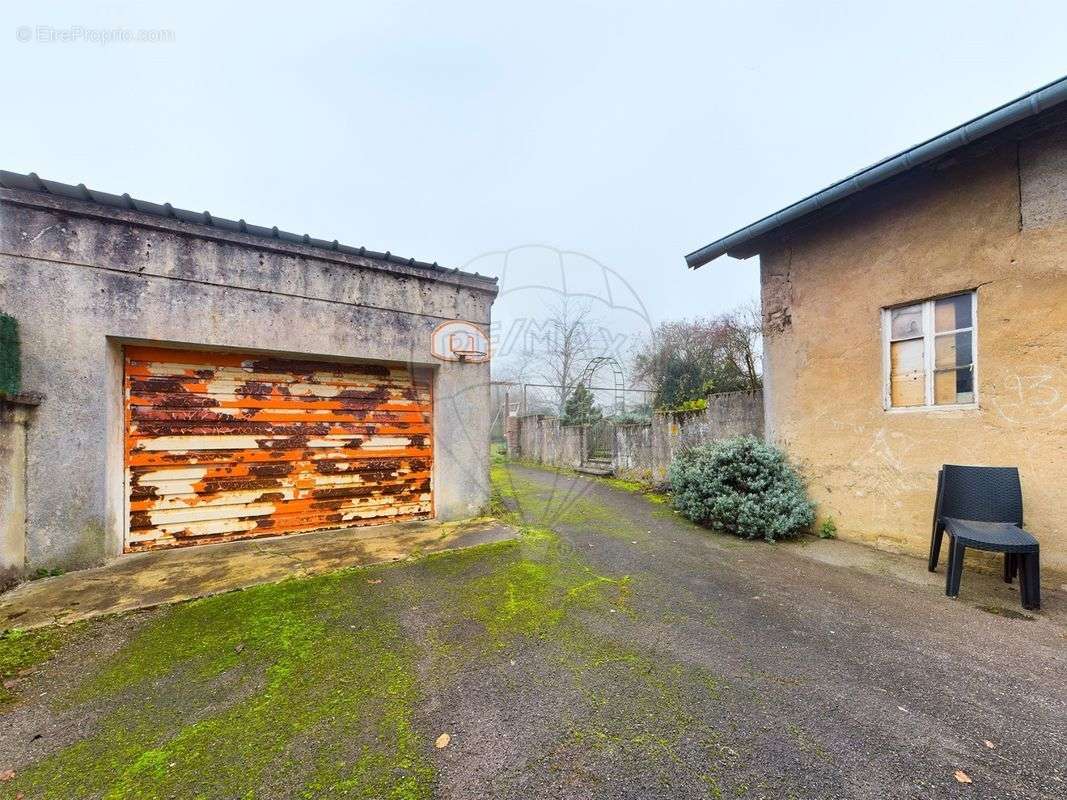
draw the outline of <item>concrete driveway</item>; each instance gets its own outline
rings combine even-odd
[[[991,576],[967,573],[962,600],[949,601],[915,564],[835,542],[786,546],[736,541],[689,525],[660,502],[598,482],[514,466],[496,466],[494,480],[505,502],[526,526],[521,539],[399,564],[292,581],[92,623],[39,645],[56,656],[16,679],[18,700],[0,718],[0,770],[15,770],[0,796],[50,797],[713,798],[1061,798],[1067,795],[1067,642],[1062,593],[1048,591],[1043,613],[1015,616],[1016,596]]]

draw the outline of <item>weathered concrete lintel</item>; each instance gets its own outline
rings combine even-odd
[[[58,211],[111,222],[116,222],[209,240],[229,243],[279,253],[339,263],[414,278],[453,285],[495,296],[499,290],[495,279],[444,268],[433,271],[423,268],[310,246],[269,239],[261,236],[225,231],[217,228],[158,217],[132,210],[116,209],[96,204],[31,192],[0,188],[0,202],[53,211]]]
[[[45,400],[44,395],[32,393],[23,392],[15,395],[6,395],[0,394],[0,408],[8,405],[13,406],[33,408],[41,404]]]

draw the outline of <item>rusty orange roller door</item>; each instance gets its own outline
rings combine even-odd
[[[127,552],[424,518],[432,514],[432,372],[404,366],[300,360],[262,355],[126,346],[124,380],[128,506]]]

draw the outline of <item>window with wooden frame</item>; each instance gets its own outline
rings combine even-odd
[[[885,378],[884,401],[885,409],[964,408],[977,406],[976,362],[977,358],[976,316],[976,293],[972,291],[882,310],[884,374]]]

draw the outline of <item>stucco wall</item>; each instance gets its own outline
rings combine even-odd
[[[1067,137],[1062,128],[1031,139],[959,154],[954,162],[881,187],[846,210],[762,250],[761,268],[765,325],[765,396],[768,439],[784,446],[803,471],[822,516],[833,515],[842,537],[872,542],[886,548],[921,553],[927,549],[937,470],[942,463],[1019,466],[1022,477],[1027,526],[1041,541],[1043,566],[1067,570],[1067,506],[1061,501],[1067,473]],[[977,288],[979,409],[952,411],[884,411],[880,310],[886,306]]]
[[[124,342],[166,342],[192,347],[220,347],[343,359],[366,359],[434,366],[435,456],[433,484],[437,517],[449,519],[475,515],[488,499],[489,364],[444,363],[430,356],[430,333],[444,319],[463,319],[488,327],[494,291],[460,274],[432,279],[412,268],[338,254],[336,258],[309,247],[288,245],[241,234],[200,234],[203,228],[154,217],[4,190],[0,195],[0,308],[18,319],[21,328],[24,389],[45,395],[30,424],[27,451],[27,567],[71,567],[92,563],[121,551],[123,521],[121,347]]]

